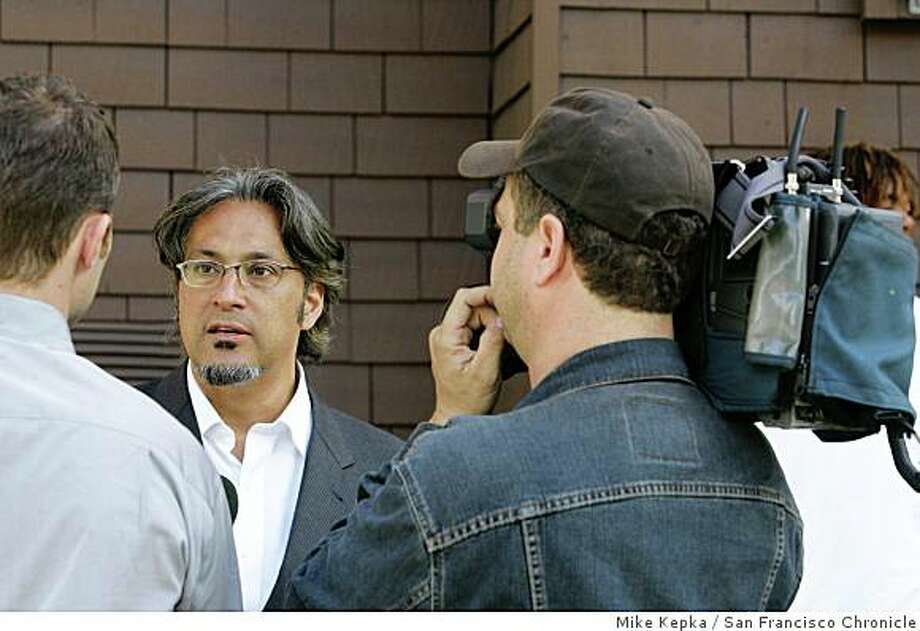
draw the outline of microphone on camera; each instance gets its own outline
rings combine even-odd
[[[231,517],[231,523],[234,523],[238,510],[238,495],[234,485],[230,480],[223,476],[219,476],[223,485]]]

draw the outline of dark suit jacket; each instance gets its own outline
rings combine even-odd
[[[334,524],[348,515],[355,505],[358,482],[364,473],[378,469],[396,453],[403,443],[399,439],[364,422],[329,407],[310,390],[313,422],[299,494],[286,550],[277,581],[266,605],[266,611],[283,607],[287,584],[291,575],[329,531]],[[202,440],[188,391],[185,363],[161,380],[143,384],[138,388],[156,401],[189,429],[198,441]]]

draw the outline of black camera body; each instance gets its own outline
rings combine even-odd
[[[495,219],[494,207],[503,191],[503,180],[499,180],[496,185],[488,189],[478,189],[467,195],[465,210],[465,241],[472,247],[481,252],[490,260],[496,246],[500,232]],[[519,373],[527,372],[528,368],[517,352],[510,344],[506,342],[501,355],[500,368],[502,379],[506,380]],[[475,332],[471,345],[474,350],[477,346],[481,331]]]

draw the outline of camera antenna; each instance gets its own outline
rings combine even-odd
[[[832,158],[832,185],[834,192],[836,202],[840,204],[843,194],[843,183],[842,179],[843,161],[844,139],[844,132],[847,110],[841,107],[837,107],[835,111],[835,125],[834,140]]]
[[[796,194],[799,189],[796,172],[801,145],[804,134],[804,129],[808,116],[808,109],[804,107],[800,107],[797,116],[791,140],[788,157],[785,166],[786,183],[785,187],[788,194]]]

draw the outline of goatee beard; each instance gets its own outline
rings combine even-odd
[[[212,386],[223,387],[229,387],[241,385],[259,378],[264,370],[259,366],[244,364],[209,364],[201,366],[193,366],[194,371],[200,379]]]

